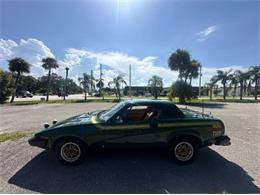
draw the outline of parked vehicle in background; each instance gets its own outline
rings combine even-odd
[[[144,96],[147,97],[151,97],[153,95],[150,93],[144,93]]]
[[[17,98],[20,97],[24,98],[28,97],[32,98],[33,96],[33,94],[28,91],[22,90],[23,91],[18,91],[16,95]]]

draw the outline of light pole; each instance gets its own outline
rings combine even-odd
[[[101,97],[102,87],[102,64],[100,64],[100,78],[99,85],[100,83],[99,88],[99,93]],[[104,99],[104,95],[102,95],[102,99]]]
[[[201,73],[201,69],[202,65],[200,63],[199,68],[199,98],[201,98],[201,78],[202,74]]]
[[[129,64],[129,95],[131,99],[131,64]]]
[[[91,89],[91,98],[93,95],[93,70],[91,70],[91,83],[90,81],[91,87],[90,85]]]
[[[65,85],[65,89],[63,93],[63,98],[65,101],[65,97],[67,94],[67,81],[69,68],[67,67],[64,69],[66,70],[66,74]]]

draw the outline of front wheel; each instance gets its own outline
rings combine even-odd
[[[55,148],[55,152],[57,157],[64,165],[73,166],[80,164],[84,160],[86,151],[85,145],[80,141],[76,139],[70,138],[66,139],[64,139],[58,142],[58,143]]]
[[[197,146],[192,140],[188,139],[179,139],[173,142],[175,143],[172,144],[171,153],[172,158],[173,156],[174,161],[178,163],[179,164],[187,164],[192,163],[197,155],[198,151]]]

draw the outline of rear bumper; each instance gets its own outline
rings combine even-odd
[[[46,149],[47,148],[47,144],[48,140],[44,140],[39,138],[40,137],[33,136],[35,137],[30,138],[28,141],[28,142],[31,146],[35,146]]]
[[[222,136],[215,138],[215,145],[218,145],[227,146],[231,145],[231,140],[230,142],[231,139],[227,136]]]

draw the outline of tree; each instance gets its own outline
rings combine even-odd
[[[173,83],[170,89],[170,95],[169,93],[170,98],[175,97],[179,97],[179,103],[185,103],[185,98],[189,98],[188,99],[192,97],[193,95],[192,91],[192,87],[190,85],[183,81],[175,81],[177,82]]]
[[[193,61],[192,59],[191,64],[187,72],[187,77],[189,78],[189,82],[190,86],[193,78],[194,79],[198,78],[199,74],[199,68],[201,65],[198,61],[194,60]]]
[[[236,74],[232,74],[230,80],[230,82],[231,80],[230,85],[231,90],[233,86],[234,87],[233,94],[233,100],[235,98],[238,84],[239,84],[239,79]]]
[[[78,78],[78,80],[83,87],[85,102],[87,99],[87,91],[89,91],[89,86],[91,82],[91,76],[85,73],[83,73],[83,77]]]
[[[249,80],[251,80],[250,76],[251,76],[249,72],[247,71],[248,72],[244,72],[243,77],[243,83],[244,81],[243,86],[243,93],[245,97],[246,95],[247,90],[248,92],[248,86],[249,86],[251,81]]]
[[[213,80],[212,79],[209,83],[205,84],[209,89],[210,95],[210,100],[212,100],[213,90],[213,89],[216,85],[216,82]]]
[[[1,69],[0,70],[0,103],[3,104],[7,99],[8,101],[8,99],[11,94],[11,92],[10,87],[12,78],[10,73],[6,72]]]
[[[242,100],[243,95],[243,91],[244,81],[247,77],[248,76],[246,72],[242,72],[241,70],[236,70],[235,72],[235,76],[236,76],[239,82],[240,86],[240,100]]]
[[[14,100],[15,94],[16,96],[17,88],[20,76],[24,73],[29,73],[30,71],[30,67],[31,65],[23,59],[21,58],[14,58],[9,61],[9,69],[12,73],[15,80],[14,86],[12,94],[12,97],[10,102],[12,103]]]
[[[230,74],[232,70],[231,69],[227,71],[225,71],[217,70],[217,74],[216,75],[212,77],[212,80],[216,82],[220,81],[222,83],[223,87],[223,98],[225,101],[226,97],[226,87],[227,81],[229,81],[230,80],[232,75]]]
[[[168,60],[168,65],[170,69],[174,71],[178,71],[179,73],[179,77],[182,82],[184,76],[186,81],[188,77],[187,73],[185,76],[185,72],[186,74],[188,69],[189,70],[191,62],[191,60],[189,52],[183,49],[178,49],[173,53],[171,54]]]
[[[117,97],[118,97],[119,100],[121,100],[121,96],[120,89],[121,84],[125,84],[125,85],[127,84],[125,80],[124,79],[122,74],[118,75],[117,77],[113,78],[113,81],[110,81],[108,84],[110,88],[113,84],[114,86],[115,92]]]
[[[152,79],[151,77],[148,82],[148,86],[150,89],[151,93],[155,99],[157,99],[159,95],[163,88],[163,82],[161,77],[154,75],[153,77],[152,75]]]
[[[19,81],[17,88],[17,91],[21,91],[24,90],[29,91],[34,94],[39,90],[39,80],[36,78],[32,76],[28,75],[27,76],[21,75]]]
[[[257,99],[257,94],[258,86],[258,82],[260,78],[260,66],[252,66],[249,68],[249,72],[253,82],[254,82],[255,86],[254,91],[254,97],[256,101]]]
[[[50,100],[49,99],[49,89],[50,83],[51,69],[55,69],[59,67],[58,63],[57,62],[54,58],[47,57],[47,58],[42,59],[42,64],[43,62],[42,67],[46,70],[48,70],[48,74],[47,87],[46,85],[47,90],[46,97],[46,101]]]

